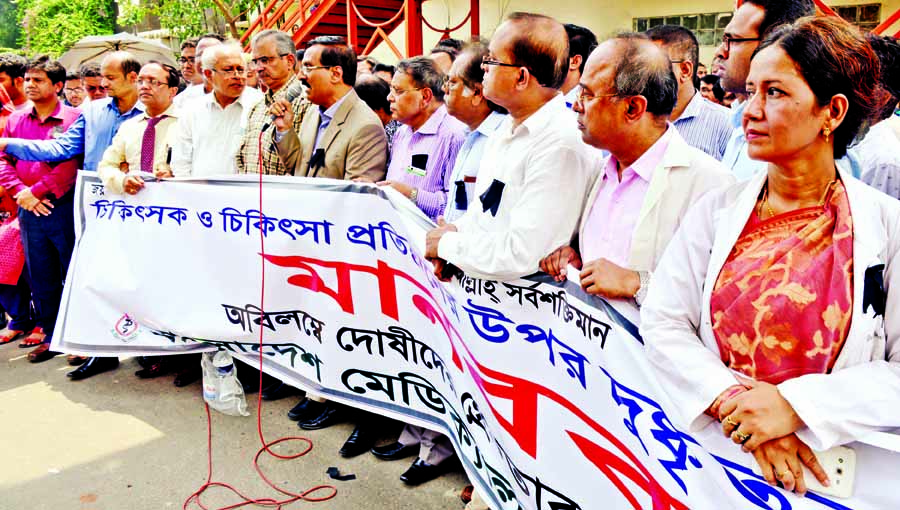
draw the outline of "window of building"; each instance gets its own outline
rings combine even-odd
[[[732,12],[719,12],[717,13],[689,14],[685,15],[643,18],[633,18],[633,30],[637,32],[643,32],[651,28],[665,24],[682,26],[694,32],[701,46],[717,46],[724,36],[724,29],[732,18]]]
[[[863,4],[865,5],[843,6],[837,6],[832,8],[839,16],[857,26],[866,33],[877,27],[880,21],[880,14],[881,4]]]

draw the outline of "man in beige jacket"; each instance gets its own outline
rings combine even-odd
[[[292,130],[293,113],[287,102],[282,100],[275,103],[269,111],[275,116],[277,151],[288,171],[297,176],[361,180],[376,182],[384,179],[387,160],[387,141],[382,124],[377,116],[357,95],[353,88],[356,78],[356,64],[354,52],[341,37],[326,36],[313,39],[304,54],[299,76],[307,91],[307,99],[318,107],[311,110],[304,118],[298,135]]]
[[[540,269],[562,281],[569,265],[581,270],[580,281],[586,292],[610,298],[635,299],[640,304],[650,284],[650,275],[689,207],[706,191],[733,182],[732,176],[715,159],[688,145],[667,119],[676,105],[678,86],[667,55],[645,37],[637,34],[623,34],[601,44],[589,57],[583,77],[581,94],[574,106],[585,143],[610,152],[589,194],[579,224],[578,247],[562,246],[541,260]]]

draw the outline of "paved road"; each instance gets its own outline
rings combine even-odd
[[[139,510],[180,509],[185,499],[205,481],[207,468],[206,419],[198,382],[180,390],[172,385],[172,376],[140,381],[132,373],[139,368],[134,359],[123,359],[118,370],[73,383],[64,376],[69,369],[63,356],[35,366],[25,359],[27,351],[14,345],[0,346],[0,510]],[[315,443],[309,455],[289,462],[263,456],[261,463],[270,479],[298,492],[318,484],[333,483],[339,492],[333,500],[323,503],[297,502],[285,509],[458,510],[464,508],[457,495],[466,478],[460,470],[418,488],[407,488],[397,479],[411,461],[383,462],[368,454],[352,459],[342,459],[336,453],[352,428],[350,422],[320,431],[304,432],[285,417],[295,399],[262,403],[263,430],[267,440],[303,434]],[[251,417],[237,418],[213,413],[214,480],[229,483],[253,497],[276,497],[280,495],[261,482],[251,463],[260,445],[256,427],[256,395],[248,397]],[[209,508],[218,508],[238,501],[232,496],[213,488],[203,500]],[[332,465],[358,478],[347,482],[332,481],[324,472]],[[299,442],[286,443],[280,452],[297,451]]]

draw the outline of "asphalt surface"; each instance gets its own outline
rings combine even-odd
[[[181,509],[186,499],[207,480],[207,422],[199,382],[180,389],[173,386],[171,376],[141,381],[132,374],[139,369],[135,359],[123,359],[118,369],[75,383],[64,376],[70,369],[63,356],[36,365],[26,361],[27,351],[14,344],[0,346],[0,510],[134,510]],[[460,469],[417,488],[406,487],[398,478],[413,459],[385,463],[368,454],[345,460],[336,453],[354,427],[350,421],[321,431],[303,431],[285,417],[287,412],[298,400],[291,398],[262,404],[262,429],[267,442],[289,436],[305,436],[313,442],[313,448],[306,456],[293,460],[279,460],[264,454],[259,463],[269,479],[290,491],[299,492],[326,483],[338,489],[335,498],[319,503],[296,501],[284,509],[397,509],[461,510],[463,506],[457,495],[467,480]],[[285,498],[264,483],[251,464],[261,445],[257,431],[256,394],[248,396],[249,417],[232,417],[212,412],[213,481],[228,483],[252,498]],[[212,488],[201,499],[206,508],[217,509],[242,501],[223,489]],[[305,447],[300,441],[288,441],[272,448],[286,455]],[[326,474],[328,467],[337,467],[342,474],[356,474],[355,481],[334,481]],[[392,441],[399,433],[386,433],[379,445]]]

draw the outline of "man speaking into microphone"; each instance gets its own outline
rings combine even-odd
[[[356,80],[356,55],[342,37],[324,36],[311,40],[300,64],[299,78],[306,89],[306,100],[319,107],[310,109],[301,123],[299,137],[294,128],[294,113],[287,100],[276,101],[270,109],[276,128],[275,137],[278,153],[288,173],[298,176],[361,180],[376,182],[384,178],[387,160],[387,140],[380,119],[357,95],[353,88]]]

